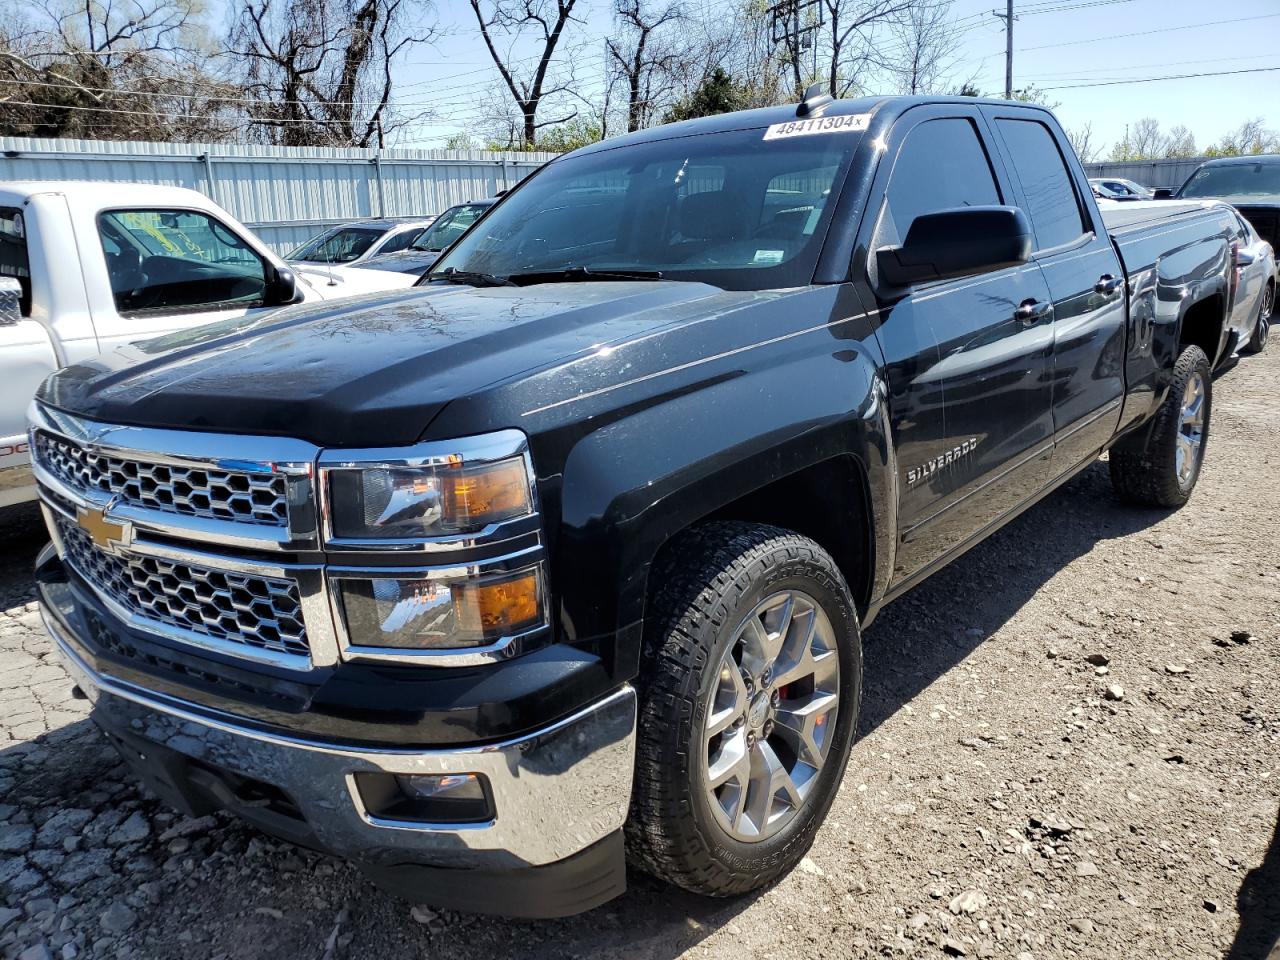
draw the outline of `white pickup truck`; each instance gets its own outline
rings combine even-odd
[[[38,385],[53,371],[130,342],[205,323],[303,301],[328,300],[411,285],[415,276],[349,268],[341,271],[287,265],[249,230],[203,194],[180,187],[92,182],[0,182],[0,288],[0,378],[0,508],[34,499],[25,429],[25,411]]]

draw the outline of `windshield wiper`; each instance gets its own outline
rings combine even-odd
[[[598,269],[581,266],[574,266],[556,270],[540,271],[512,274],[510,279],[523,285],[547,282],[560,282],[633,280],[638,281],[663,280],[662,271],[654,271],[619,269]]]
[[[450,267],[438,274],[429,274],[422,279],[426,282],[439,281],[476,287],[516,286],[517,284],[508,278],[488,273],[456,270],[458,269]]]

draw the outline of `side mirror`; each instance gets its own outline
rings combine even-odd
[[[268,305],[280,305],[292,303],[297,299],[297,283],[296,278],[292,270],[286,267],[279,267],[268,265],[265,301]]]
[[[22,319],[21,312],[21,302],[23,291],[20,281],[11,277],[0,277],[0,325],[15,325]]]
[[[882,247],[875,253],[879,277],[893,286],[908,286],[915,283],[955,278],[994,271],[1028,262],[1033,248],[1033,231],[1027,216],[1019,208],[1003,206],[979,206],[956,208],[923,215],[913,220],[903,245]]]
[[[1172,199],[1175,191],[1171,188],[1157,188],[1153,194],[1153,199]]]
[[[1236,256],[1236,265],[1239,267],[1247,267],[1252,265],[1256,259],[1255,255],[1249,252],[1240,249]]]

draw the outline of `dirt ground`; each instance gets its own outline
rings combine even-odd
[[[0,953],[7,957],[261,958],[548,957],[798,957],[1264,958],[1280,931],[1280,522],[1280,348],[1218,378],[1207,465],[1191,505],[1174,514],[1119,506],[1100,463],[885,612],[867,634],[864,717],[842,792],[807,861],[764,893],[736,901],[705,901],[636,875],[627,896],[585,916],[559,922],[516,922],[419,910],[376,890],[346,866],[269,841],[229,820],[182,821],[136,789],[70,692],[33,609],[29,568],[43,537],[29,517],[11,517],[0,537]]]

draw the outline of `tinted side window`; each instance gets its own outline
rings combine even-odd
[[[972,122],[962,117],[925,121],[908,133],[895,164],[888,188],[889,219],[896,228],[898,242],[904,240],[911,223],[921,214],[965,206],[999,205],[1001,200],[990,163]]]
[[[217,220],[202,213],[182,210],[126,210],[99,214],[98,227],[117,310],[122,314],[141,311],[185,311],[258,305],[264,301],[266,268],[256,252]]]
[[[23,316],[29,316],[31,303],[31,284],[24,216],[20,209],[3,206],[0,210],[0,275],[17,279],[22,287],[20,309]]]
[[[419,233],[412,230],[402,230],[394,235],[381,246],[378,251],[379,255],[388,253],[397,252],[405,249],[411,244]]]
[[[1033,224],[1039,249],[1052,248],[1079,238],[1087,229],[1076,193],[1064,159],[1049,129],[1038,121],[1001,118],[996,121],[1010,153],[1013,166],[1026,198],[1027,212]]]

